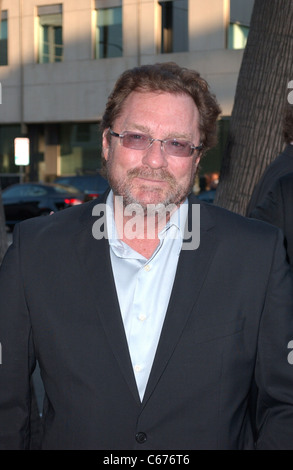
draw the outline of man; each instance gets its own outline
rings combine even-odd
[[[282,153],[267,167],[254,189],[246,211],[246,216],[251,216],[254,210],[263,203],[269,192],[276,182],[284,175],[293,172],[293,105],[287,102],[285,108],[283,122],[283,136],[286,146]]]
[[[284,238],[285,246],[289,263],[293,268],[293,173],[289,173],[278,179],[260,205],[259,205],[251,212],[251,217],[268,222],[280,228],[284,234]]]
[[[207,203],[200,203],[190,194],[195,173],[202,155],[215,141],[216,123],[220,110],[206,83],[196,72],[168,63],[137,67],[122,74],[109,98],[102,121],[104,154],[111,191],[99,199],[45,218],[23,222],[15,228],[14,241],[4,260],[0,275],[0,330],[3,358],[0,373],[0,448],[27,448],[29,439],[29,377],[38,359],[45,390],[43,449],[179,450],[188,449],[293,449],[293,371],[288,347],[293,335],[293,288],[279,230],[262,222],[249,220]],[[197,217],[200,206],[200,225]]]

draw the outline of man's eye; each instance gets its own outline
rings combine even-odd
[[[171,142],[170,140],[170,144],[174,147],[179,148],[184,148],[186,145],[186,143],[181,141],[173,140]]]
[[[129,134],[128,136],[130,140],[145,140],[148,138],[144,135],[138,134]]]

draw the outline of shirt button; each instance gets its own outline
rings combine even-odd
[[[145,266],[144,265],[144,269],[146,272],[150,271],[151,267],[149,264]]]
[[[134,368],[135,373],[136,372],[140,372],[141,370],[141,366],[139,365],[135,365]]]
[[[143,432],[138,432],[135,437],[136,441],[140,444],[141,444],[145,443],[147,439],[147,435]]]
[[[140,322],[141,320],[142,322],[146,320],[146,315],[144,314],[140,314],[138,318],[139,318]]]

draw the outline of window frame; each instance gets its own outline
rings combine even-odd
[[[42,64],[63,62],[63,52],[64,48],[63,37],[63,11],[62,4],[57,4],[53,5],[46,5],[37,7],[37,32],[38,36],[37,47],[37,63]],[[46,30],[48,34],[48,41],[47,39],[48,52],[44,52],[44,40],[42,36]],[[59,32],[61,38],[60,42],[56,42],[56,36]],[[50,17],[51,24],[44,24]],[[61,49],[61,54],[56,53],[57,49]],[[45,59],[47,55],[48,60]],[[45,30],[46,25],[48,28]]]
[[[8,11],[4,9],[1,13],[0,22],[1,22],[0,29],[0,66],[7,66],[8,64]],[[4,22],[6,23],[6,27],[5,29],[6,33],[6,37],[2,38]],[[3,43],[5,48],[4,54],[3,55],[2,51]]]
[[[112,58],[123,57],[123,9],[121,0],[110,0],[107,2],[100,0],[95,2],[94,21],[94,59],[100,60],[101,59],[107,59]],[[109,32],[111,26],[118,27],[120,26],[120,30],[118,34],[120,40],[120,44],[111,44],[110,42],[106,42],[100,43],[99,37],[105,33],[105,37]],[[99,15],[102,14],[109,15],[109,19],[111,15],[115,15],[117,12],[120,16],[120,23],[114,24],[109,23],[99,26],[98,22],[99,20]],[[101,54],[101,44],[103,44],[104,53]],[[103,27],[106,31],[102,30]],[[101,33],[99,30],[101,28]],[[118,13],[118,9],[120,10]]]
[[[189,35],[188,31],[189,17],[189,7],[188,0],[157,0],[157,6],[159,10],[159,22],[160,26],[159,37],[158,52],[162,54],[169,53],[189,52]],[[184,16],[178,17],[178,13],[176,16],[176,11],[181,3],[186,9]],[[185,38],[182,33],[179,37],[175,30],[179,27],[182,30],[180,23],[184,19],[184,26],[183,31],[185,31]]]

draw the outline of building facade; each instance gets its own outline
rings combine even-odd
[[[1,0],[0,56],[0,172],[2,187],[8,186],[24,170],[26,180],[39,181],[51,180],[57,175],[66,175],[95,170],[101,167],[101,139],[99,124],[107,98],[117,78],[125,69],[141,64],[170,61],[198,70],[207,80],[221,105],[223,114],[219,123],[220,145],[209,162],[202,164],[212,171],[219,170],[220,154],[232,109],[235,91],[253,5],[253,0],[171,0]],[[24,168],[15,165],[14,150],[14,138],[23,136],[30,137],[30,164]]]

